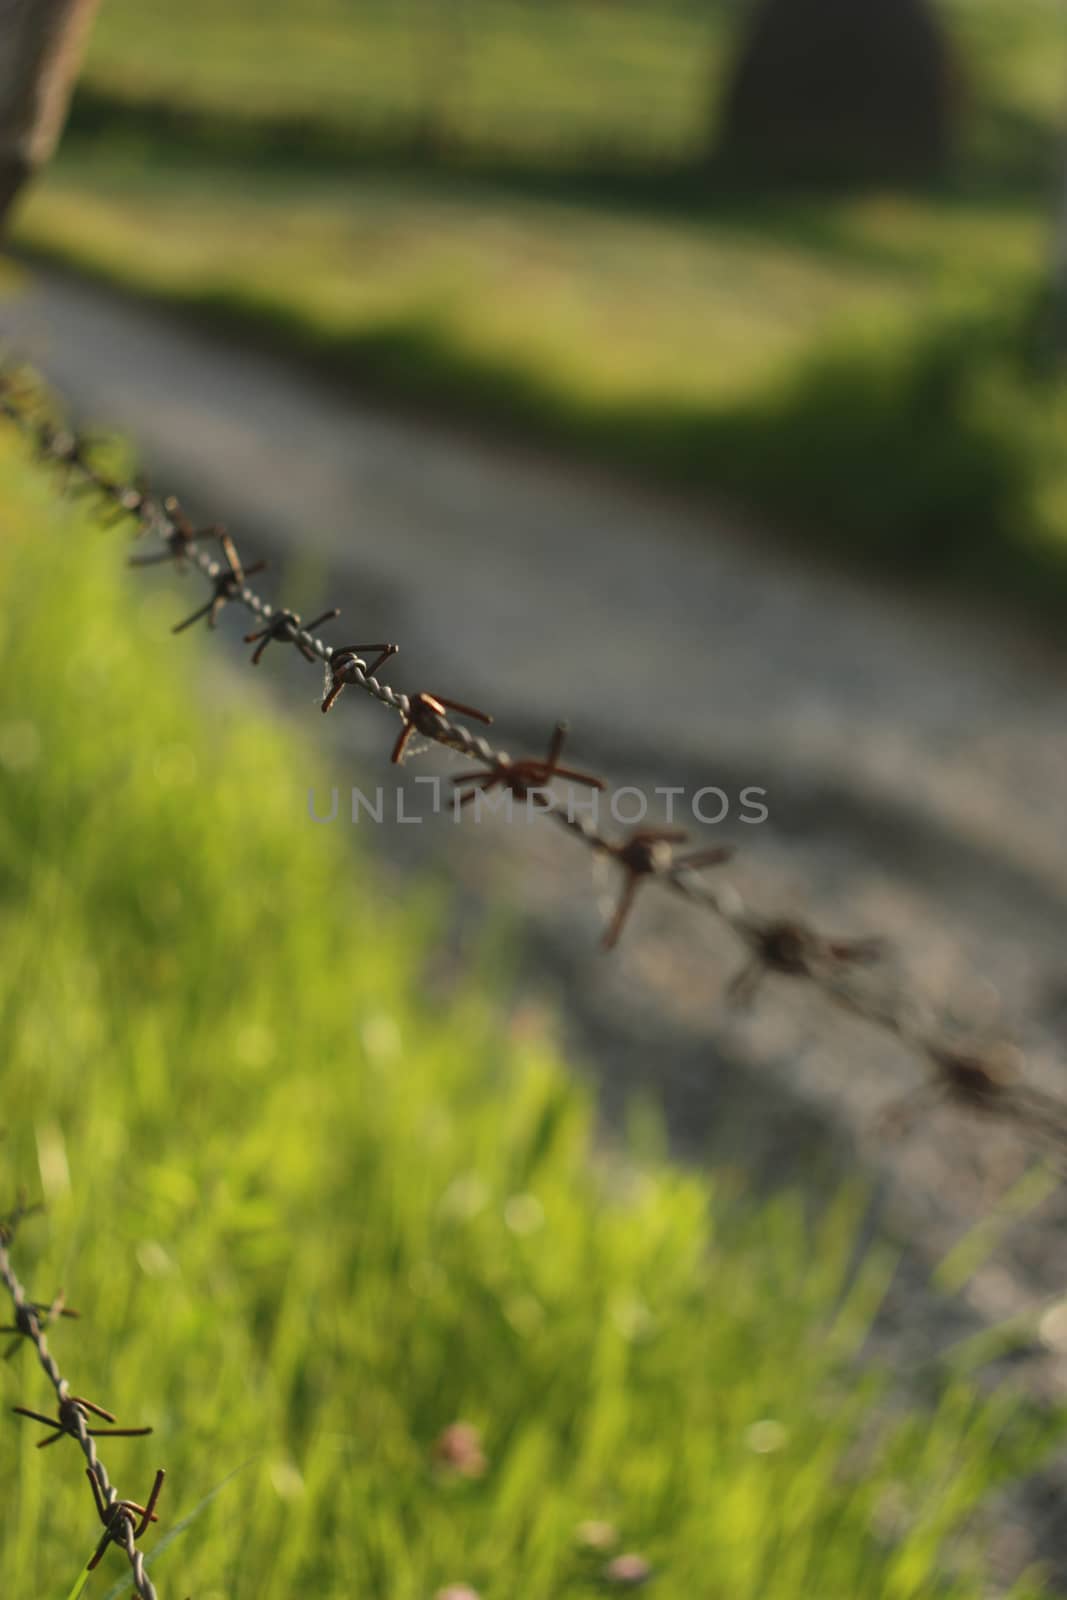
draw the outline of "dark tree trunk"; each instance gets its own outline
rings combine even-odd
[[[51,155],[63,124],[81,53],[98,0],[0,0],[0,227],[24,180]]]
[[[928,0],[757,0],[727,93],[719,144],[719,159],[742,176],[798,182],[874,181],[927,176],[942,167],[949,149],[954,98],[954,79],[948,43]]]

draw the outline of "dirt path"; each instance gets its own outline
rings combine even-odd
[[[743,848],[734,878],[757,907],[797,909],[839,930],[890,936],[909,977],[968,1024],[1014,1026],[1040,1082],[1067,1096],[1067,715],[1067,660],[1007,628],[945,620],[919,603],[807,567],[711,518],[536,457],[367,408],[275,362],[58,275],[38,272],[19,302],[0,305],[0,330],[36,361],[88,418],[129,431],[157,473],[186,494],[194,511],[227,518],[249,549],[270,546],[300,568],[299,593],[344,605],[343,635],[406,642],[390,681],[493,705],[506,745],[541,741],[558,715],[571,720],[574,757],[631,784],[765,788],[770,820],[756,828],[728,822],[718,831]],[[615,960],[600,957],[588,862],[554,831],[500,823],[460,828],[440,816],[418,827],[382,828],[378,841],[392,860],[439,868],[463,886],[453,936],[460,942],[469,916],[502,904],[519,913],[542,959],[528,963],[542,989],[563,1000],[573,1047],[602,1081],[610,1104],[635,1084],[662,1084],[675,1133],[689,1149],[787,1178],[815,1153],[829,1176],[860,1162],[880,1176],[889,1222],[909,1239],[913,1266],[891,1311],[895,1339],[922,1355],[953,1330],[912,1281],[1024,1171],[1030,1154],[1013,1141],[945,1112],[905,1143],[871,1138],[875,1110],[916,1082],[916,1066],[898,1049],[788,984],[772,987],[750,1018],[730,1015],[720,998],[738,955],[721,931],[650,892]],[[1066,1206],[1058,1193],[1011,1230],[959,1299],[960,1326],[1012,1315],[1067,1292]],[[329,721],[356,752],[361,785],[379,782],[391,729],[367,708]],[[1058,1392],[1067,1384],[1067,1348],[1034,1341],[1037,1380]],[[1022,1553],[1041,1537],[1011,1532]]]

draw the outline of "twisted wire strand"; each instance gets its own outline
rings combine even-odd
[[[1067,1151],[1067,1103],[1026,1084],[1018,1059],[1011,1060],[1003,1041],[959,1040],[920,993],[901,993],[894,1001],[856,981],[856,971],[876,958],[875,939],[836,939],[789,915],[759,913],[747,905],[736,886],[717,877],[715,885],[675,855],[678,830],[634,828],[628,836],[613,839],[592,820],[547,793],[536,808],[596,855],[614,860],[626,875],[618,916],[620,927],[638,883],[654,879],[725,924],[747,952],[748,964],[731,985],[732,995],[751,998],[766,973],[806,980],[834,1006],[892,1036],[922,1064],[927,1079],[914,1100],[943,1101],[1008,1122],[1041,1144]],[[217,605],[239,604],[259,621],[278,626],[277,639],[292,643],[329,672],[334,658],[344,656],[344,680],[411,724],[416,715],[418,733],[478,764],[517,794],[517,771],[523,764],[455,718],[430,697],[404,695],[372,673],[360,655],[330,646],[286,607],[272,605],[247,582],[243,568],[226,567],[205,548],[206,539],[224,534],[221,528],[192,532],[176,500],[157,496],[143,486],[114,479],[93,464],[91,445],[66,425],[53,422],[36,379],[30,385],[24,371],[0,369],[0,412],[26,436],[37,459],[61,467],[66,487],[92,492],[111,521],[135,520],[137,534],[153,533],[162,544],[160,555],[131,559],[131,565],[190,562],[212,587]]]

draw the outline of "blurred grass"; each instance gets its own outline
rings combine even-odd
[[[761,1205],[647,1154],[637,1167],[592,1145],[589,1099],[562,1067],[545,1032],[511,1017],[498,972],[447,947],[445,912],[435,894],[390,899],[344,833],[307,820],[306,788],[330,780],[298,735],[207,667],[204,640],[168,636],[177,596],[122,569],[119,538],[95,530],[0,438],[0,785],[0,1035],[8,1180],[42,1187],[50,1213],[20,1234],[16,1258],[35,1293],[63,1282],[84,1320],[55,1330],[54,1345],[80,1390],[157,1429],[151,1440],[111,1442],[105,1456],[124,1492],[138,1494],[160,1462],[169,1468],[161,1534],[240,1467],[155,1574],[164,1591],[208,1600],[362,1594],[428,1600],[444,1582],[471,1581],[487,1600],[601,1594],[600,1558],[576,1548],[576,1524],[603,1517],[657,1566],[659,1596],[970,1600],[989,1593],[974,1513],[998,1484],[1035,1464],[1055,1431],[1009,1389],[983,1401],[960,1379],[931,1381],[922,1410],[888,1408],[888,1377],[855,1359],[893,1267],[882,1247],[852,1262],[862,1197],[848,1193],[816,1222],[795,1195]],[[0,1561],[8,1591],[61,1599],[96,1535],[75,1452],[36,1452],[32,1430],[6,1423]],[[429,1465],[433,1438],[459,1416],[483,1429],[489,1467],[481,1480],[449,1479]],[[24,1351],[2,1377],[8,1400],[41,1403],[44,1390]],[[86,1593],[124,1593],[114,1555]]]
[[[102,10],[65,150],[24,208],[15,238],[26,247],[302,354],[369,391],[550,440],[629,470],[760,510],[797,539],[903,578],[933,579],[1058,617],[1067,589],[1067,456],[1062,447],[1067,383],[1034,370],[1035,319],[1048,243],[1067,37],[1055,0],[943,0],[964,69],[966,115],[956,167],[940,188],[920,192],[747,197],[710,182],[705,169],[716,100],[738,25],[738,5],[594,0],[312,1],[296,10],[275,0],[196,0],[178,9],[157,0],[113,0]]]
[[[520,0],[411,0],[397,5],[390,0],[311,0],[297,9],[276,1],[215,5],[199,0],[179,12],[162,0],[143,6],[122,0],[103,15],[90,54],[79,115],[90,121],[104,114],[108,104],[225,117],[233,125],[304,124],[326,141],[331,128],[344,140],[373,140],[400,148],[491,150],[549,165],[586,161],[598,153],[639,162],[675,160],[691,141],[702,113],[710,75],[722,58],[728,9],[721,4],[656,6],[576,0],[540,5]],[[632,105],[652,92],[653,119],[635,127]]]
[[[109,0],[95,29],[76,117],[92,127],[114,109],[169,111],[192,127],[198,115],[269,134],[271,124],[302,130],[325,150],[334,131],[337,150],[366,142],[436,154],[508,158],[551,169],[681,167],[703,164],[713,135],[715,109],[747,6],[740,0],[438,0],[305,0],[297,9],[281,0],[190,0],[179,9],[163,0]],[[1062,100],[1064,26],[1057,0],[940,0],[936,7],[962,47],[970,108],[964,162],[1003,177],[1033,176],[1035,147],[1055,140]]]
[[[904,578],[921,575],[1058,616],[1067,588],[1067,454],[1062,447],[1067,387],[1030,371],[1027,334],[1035,301],[1031,264],[1041,245],[1041,224],[1024,206],[900,195],[848,196],[829,201],[734,202],[712,217],[620,214],[605,207],[398,174],[349,181],[165,157],[149,166],[111,151],[105,166],[74,148],[28,200],[17,236],[27,245],[133,291],[182,305],[226,328],[241,328],[372,392],[545,438],[666,483],[732,498],[772,515],[792,536]]]

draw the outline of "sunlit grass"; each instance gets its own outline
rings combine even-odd
[[[134,145],[103,159],[74,149],[28,197],[17,238],[112,281],[277,341],[355,382],[502,425],[536,432],[670,482],[727,494],[771,513],[787,528],[904,576],[930,573],[1050,606],[1064,590],[1061,510],[1067,498],[1067,460],[1057,441],[1063,387],[1026,378],[1024,314],[1046,226],[1025,206],[897,194],[723,205],[697,216],[644,214],[526,195],[485,184],[433,184],[413,176],[343,178],[175,158],[144,165]]]
[[[1008,207],[995,214],[963,204],[942,218],[932,202],[902,197],[857,198],[832,208],[786,207],[672,220],[616,215],[598,208],[523,199],[493,188],[443,190],[417,180],[290,178],[181,166],[146,169],[70,158],[28,198],[16,237],[150,292],[190,301],[227,298],[264,316],[303,324],[326,343],[397,324],[433,325],[463,361],[500,366],[601,403],[650,398],[728,402],[777,377],[834,331],[877,320],[890,332],[910,324],[935,296],[975,299],[1017,279],[1040,241],[1035,220]],[[976,289],[967,266],[980,252],[984,278]]]
[[[598,1594],[604,1557],[579,1550],[577,1524],[604,1518],[658,1569],[657,1594],[961,1600],[987,1594],[972,1514],[994,1486],[1035,1460],[1048,1430],[1014,1393],[983,1403],[956,1379],[933,1385],[929,1410],[886,1410],[887,1379],[856,1358],[893,1264],[879,1246],[849,1275],[860,1197],[848,1194],[816,1224],[796,1196],[760,1207],[696,1174],[594,1148],[589,1104],[544,1033],[513,1017],[492,966],[445,949],[447,919],[433,897],[389,898],[344,833],[308,821],[305,788],[324,774],[300,736],[220,678],[202,679],[207,639],[169,636],[176,598],[158,577],[123,572],[120,536],[91,527],[0,442],[0,1029],[7,1182],[44,1190],[50,1214],[22,1231],[16,1257],[35,1293],[64,1284],[83,1321],[56,1329],[53,1344],[78,1388],[156,1433],[105,1447],[122,1492],[138,1495],[161,1463],[169,1473],[159,1534],[237,1471],[156,1572],[163,1594],[227,1600],[374,1595],[427,1600],[446,1582],[471,1581],[488,1600]],[[74,1448],[37,1453],[31,1429],[6,1421],[0,1563],[8,1592],[62,1600],[95,1539],[89,1496]],[[430,1464],[434,1437],[461,1416],[482,1429],[489,1467],[481,1478],[451,1477]],[[44,1386],[24,1352],[2,1374],[8,1400],[41,1404]],[[114,1552],[86,1592],[100,1599],[122,1575]]]
[[[531,370],[550,382],[602,397],[663,392],[695,397],[731,396],[758,382],[841,320],[886,310],[887,292],[904,313],[925,288],[889,265],[834,260],[787,237],[738,227],[646,221],[485,191],[447,194],[417,182],[256,179],[217,171],[208,184],[204,170],[100,172],[88,163],[67,162],[30,197],[17,236],[151,291],[181,298],[223,293],[300,320],[323,336],[340,338],[398,321],[434,323],[468,357]],[[1000,255],[1012,259],[1018,224],[1003,241],[992,231]],[[877,216],[872,239],[880,249]]]
[[[279,0],[190,0],[178,7],[165,0],[108,0],[92,37],[85,84],[95,94],[134,104],[164,103],[248,118],[312,116],[353,132],[429,130],[469,148],[521,155],[550,164],[580,162],[598,154],[639,162],[693,161],[713,142],[716,109],[745,13],[743,0],[513,0],[304,0],[298,8]],[[1020,130],[1044,129],[1051,145],[1060,115],[1067,37],[1056,0],[939,0],[938,8],[959,49],[968,112],[963,143],[968,159],[992,166],[1010,156]]]
[[[541,5],[522,0],[470,0],[446,7],[429,0],[368,0],[307,0],[298,8],[273,1],[216,5],[203,0],[178,8],[159,0],[120,0],[102,14],[86,66],[88,87],[137,102],[159,100],[253,117],[310,114],[353,129],[418,127],[430,122],[465,142],[555,158],[604,146],[650,157],[675,157],[690,146],[705,116],[711,76],[727,40],[728,6],[663,6],[577,0]],[[635,120],[635,100],[645,114]]]

